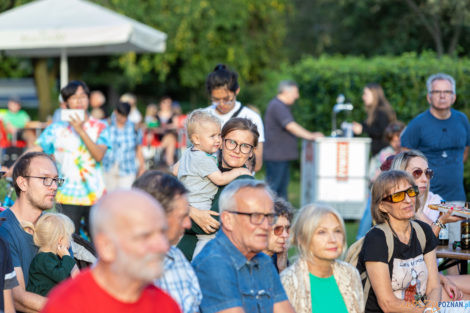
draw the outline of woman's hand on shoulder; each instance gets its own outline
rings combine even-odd
[[[245,175],[250,175],[251,177],[252,173],[249,169],[242,167],[240,168],[235,169],[237,172],[239,177],[240,176]]]
[[[211,216],[218,216],[219,214],[220,213],[210,210],[202,210],[192,207],[190,207],[190,214],[189,214],[191,218],[196,224],[200,226],[202,230],[208,234],[209,234],[213,233],[219,229],[220,225],[219,221],[218,221]]]

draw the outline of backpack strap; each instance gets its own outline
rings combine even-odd
[[[415,231],[419,242],[421,247],[422,252],[424,255],[424,251],[426,244],[426,237],[424,231],[419,223],[415,221],[411,220],[411,224],[413,227]]]
[[[239,109],[235,112],[234,112],[230,118],[233,118],[238,116],[243,109],[245,107],[241,104]]]
[[[388,259],[387,263],[389,263],[392,257],[394,248],[394,242],[393,233],[391,229],[389,224],[386,221],[385,223],[377,225],[375,227],[380,229],[384,232],[387,246],[388,250]]]

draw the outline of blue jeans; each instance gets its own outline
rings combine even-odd
[[[289,169],[290,165],[290,161],[265,161],[264,163],[266,167],[266,181],[269,186],[273,191],[277,193],[278,196],[283,198],[287,201],[288,200],[287,193],[290,176]]]
[[[368,198],[367,202],[362,218],[361,218],[356,239],[357,240],[366,235],[369,230],[371,229],[372,225],[371,204],[371,195],[369,195]]]

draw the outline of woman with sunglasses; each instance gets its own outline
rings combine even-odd
[[[245,167],[248,162],[254,157],[254,151],[258,143],[259,134],[256,125],[250,120],[246,118],[231,118],[223,127],[221,132],[222,142],[222,148],[219,154],[219,169],[223,172],[236,168]],[[225,186],[220,186],[212,202],[211,210],[200,210],[190,207],[190,215],[192,222],[191,230],[187,230],[184,236],[177,246],[183,251],[188,260],[192,260],[197,241],[197,235],[213,235],[219,228],[220,224],[218,220],[219,211],[218,200],[220,194]],[[254,179],[254,177],[249,175],[241,175],[237,179],[247,178]]]
[[[371,287],[368,292],[365,312],[428,312],[423,307],[429,307],[441,300],[441,288],[439,282],[436,258],[436,249],[438,242],[429,225],[421,221],[412,221],[415,215],[418,199],[419,190],[410,174],[404,171],[390,170],[380,174],[372,186],[372,198],[371,211],[374,221],[378,224],[382,224],[390,231],[386,232],[374,227],[365,237],[362,249],[359,255],[357,267],[360,273],[366,271]],[[390,250],[393,243],[393,250],[389,252],[387,241],[388,234],[393,233],[390,243]]]
[[[431,226],[434,234],[438,237],[442,227],[448,223],[455,222],[463,219],[452,215],[451,211],[440,215],[438,211],[429,209],[428,204],[439,204],[442,199],[439,195],[433,193],[429,190],[431,180],[433,176],[433,170],[428,168],[428,162],[426,157],[420,151],[414,150],[409,150],[400,153],[395,156],[391,169],[400,170],[404,170],[412,175],[416,184],[419,189],[419,201],[420,205],[417,210],[416,214],[416,218],[426,223]],[[470,298],[469,294],[470,290],[468,286],[469,276],[465,275],[458,275],[446,276],[439,274],[441,284],[446,292],[442,295],[444,300],[458,300]]]
[[[237,96],[241,90],[238,81],[238,75],[235,71],[231,70],[224,64],[218,64],[210,74],[206,77],[206,89],[212,103],[208,108],[208,110],[220,119],[223,127],[229,119],[236,117],[247,118],[253,122],[257,127],[259,135],[259,141],[255,150],[254,151],[255,159],[254,172],[259,171],[262,167],[263,145],[265,140],[264,135],[264,128],[262,118],[258,113],[237,101]]]
[[[344,223],[338,212],[330,207],[311,204],[301,209],[294,220],[292,228],[292,243],[298,250],[300,256],[298,260],[281,273],[281,280],[290,301],[297,313],[344,313],[358,313],[364,311],[363,292],[359,273],[353,266],[338,259],[346,248],[346,237]]]

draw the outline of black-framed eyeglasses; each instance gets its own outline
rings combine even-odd
[[[234,102],[236,97],[236,95],[233,95],[233,97],[230,97],[228,96],[224,98],[219,99],[212,97],[210,97],[210,99],[214,104],[218,105],[222,103],[228,104]]]
[[[405,198],[407,193],[410,198],[416,197],[419,193],[419,190],[417,186],[413,186],[403,191],[396,192],[388,196],[383,198],[382,201],[384,201],[394,203],[402,202]]]
[[[49,187],[51,186],[54,181],[56,185],[58,186],[56,187],[61,187],[63,184],[65,180],[64,178],[58,178],[60,177],[55,178],[47,177],[29,176],[25,176],[23,177],[29,178],[33,178],[42,179],[43,181],[43,185]]]
[[[433,95],[442,95],[442,94],[446,96],[452,95],[454,94],[453,90],[431,90],[430,94],[431,93]]]
[[[254,146],[249,144],[243,143],[240,144],[234,140],[230,139],[224,139],[224,144],[227,149],[232,151],[236,149],[238,147],[240,147],[240,152],[244,154],[248,154],[252,152],[254,147]]]
[[[245,215],[250,217],[250,222],[254,225],[261,225],[264,221],[266,217],[267,220],[269,225],[274,225],[276,221],[276,215],[273,213],[266,213],[268,214],[262,213],[253,213],[234,211],[226,211],[226,212],[234,214]]]
[[[434,171],[433,170],[428,168],[429,169],[424,170],[424,171],[421,169],[417,169],[412,172],[412,176],[413,176],[415,180],[420,178],[423,174],[424,173],[428,180],[432,179],[433,175],[434,175]]]

